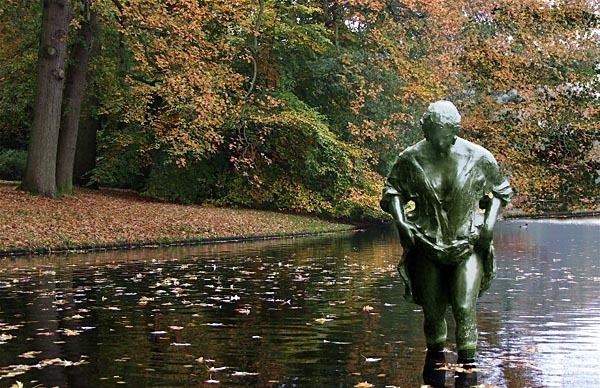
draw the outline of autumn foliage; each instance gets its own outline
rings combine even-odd
[[[422,110],[435,99],[452,99],[463,115],[463,136],[490,149],[518,192],[514,204],[527,211],[594,209],[598,202],[598,158],[593,156],[599,136],[599,4],[590,0],[557,1],[533,0],[518,1],[482,0],[425,1],[419,0],[240,0],[236,1],[108,0],[91,3],[101,26],[89,71],[90,114],[98,126],[98,166],[86,175],[92,183],[137,189],[147,196],[169,201],[288,210],[353,218],[379,218],[378,199],[382,181],[399,150],[421,138],[417,123]],[[32,1],[8,1],[0,7],[0,139],[13,149],[24,146],[32,100],[27,88],[35,65],[31,47],[38,32],[39,5]],[[24,26],[20,21],[24,18],[32,23]],[[17,39],[8,38],[19,30]],[[78,29],[76,14],[73,30]]]

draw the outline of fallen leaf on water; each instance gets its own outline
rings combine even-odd
[[[8,325],[4,323],[0,323],[0,331],[6,331],[17,330],[20,328],[24,326],[22,325]]]
[[[240,371],[236,371],[231,375],[234,376],[240,377],[251,376],[255,376],[259,375],[259,373],[247,372]]]
[[[330,318],[317,318],[316,320],[315,318],[315,322],[320,323],[318,324],[323,324],[327,322],[334,320]]]
[[[368,312],[372,312],[370,311],[374,310],[374,307],[373,307],[369,305],[365,305],[363,308],[363,311]]]
[[[452,371],[460,373],[465,373],[469,374],[471,373],[478,372],[481,370],[478,368],[463,368],[463,364],[457,364],[447,363],[442,366],[438,368],[435,368],[435,370],[439,370]]]
[[[63,333],[67,336],[76,336],[80,335],[81,331],[78,330],[64,329]]]
[[[143,296],[139,299],[138,304],[141,305],[146,305],[148,302],[153,301],[154,301],[154,298],[152,298]]]
[[[351,342],[335,341],[323,340],[324,343],[329,343],[337,345],[348,345],[352,344]]]
[[[230,368],[225,366],[223,367],[210,367],[208,371],[212,373],[217,372],[219,372]]]
[[[38,364],[30,366],[32,367],[40,369],[46,366],[54,365],[59,366],[69,367],[70,366],[77,366],[85,364],[86,364],[90,363],[84,359],[82,355],[82,359],[79,361],[74,361],[66,360],[58,358],[51,359],[47,359],[40,361]]]
[[[370,388],[374,387],[374,385],[369,383],[366,381],[358,383],[353,387],[358,388]]]
[[[364,357],[366,362],[371,363],[373,363],[378,362],[382,360],[382,358],[377,358],[365,357],[363,354],[363,358]]]
[[[18,356],[21,358],[25,358],[30,359],[34,358],[38,355],[42,353],[42,351],[31,351],[24,353]]]

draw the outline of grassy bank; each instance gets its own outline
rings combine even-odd
[[[204,206],[171,204],[148,200],[132,192],[103,189],[99,190],[77,189],[75,195],[56,200],[34,196],[16,189],[17,182],[0,182],[0,256],[35,253],[45,253],[69,250],[75,251],[183,243],[206,242],[241,239],[312,234],[353,229],[352,225],[331,222],[312,217],[243,209],[227,209]]]

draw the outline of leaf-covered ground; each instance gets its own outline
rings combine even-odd
[[[138,245],[200,240],[213,240],[233,238],[310,233],[349,229],[350,225],[331,223],[317,218],[243,209],[229,209],[206,206],[186,205],[158,202],[146,199],[132,192],[103,189],[99,190],[77,189],[75,195],[56,200],[39,197],[17,190],[15,182],[0,182],[0,255],[12,252],[76,249],[107,246]]]

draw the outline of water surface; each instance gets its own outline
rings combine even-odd
[[[393,228],[375,228],[360,232],[337,234],[311,238],[106,253],[65,257],[0,259],[0,386],[9,386],[19,380],[27,386],[197,386],[350,387],[366,382],[376,386],[418,387],[424,383],[422,374],[425,357],[421,309],[402,300],[402,286],[394,268],[401,251]],[[594,387],[600,378],[600,232],[599,220],[551,221],[518,220],[498,223],[496,238],[498,277],[479,303],[479,371],[468,381],[503,387]],[[456,359],[452,334],[446,352],[449,363]],[[444,379],[452,387],[459,374],[449,371]]]

